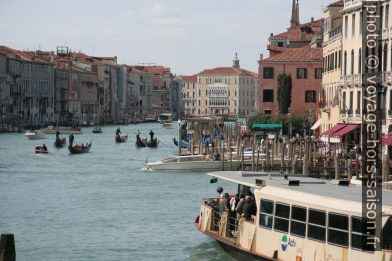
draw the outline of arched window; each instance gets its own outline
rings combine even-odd
[[[354,50],[352,50],[351,55],[351,75],[355,74],[354,73]]]
[[[347,75],[347,53],[345,50],[344,55],[344,75]]]

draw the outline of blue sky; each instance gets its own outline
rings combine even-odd
[[[73,50],[99,56],[117,56],[119,63],[135,64],[140,63],[155,63],[170,66],[175,74],[190,74],[197,73],[204,69],[219,66],[231,66],[234,53],[238,52],[242,67],[257,72],[257,63],[260,53],[266,54],[266,46],[268,37],[271,32],[277,33],[285,31],[289,24],[292,0],[137,0],[69,0],[65,1],[53,0],[0,0],[0,44],[23,50],[54,50],[59,45],[67,45]],[[322,7],[334,0],[299,0],[301,22],[306,22],[312,17],[318,18],[322,17]]]

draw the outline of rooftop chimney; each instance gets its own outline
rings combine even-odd
[[[311,17],[311,22],[314,22],[314,17]]]

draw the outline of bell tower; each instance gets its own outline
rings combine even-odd
[[[300,24],[299,17],[299,4],[298,0],[293,0],[292,7],[292,13],[290,23],[291,24],[290,28],[292,28],[298,26]]]
[[[235,54],[235,59],[233,61],[233,67],[236,68],[240,68],[240,62],[238,58],[237,51]]]

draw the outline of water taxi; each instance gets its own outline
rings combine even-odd
[[[198,230],[217,241],[227,252],[241,260],[320,260],[351,261],[392,260],[392,191],[382,189],[383,204],[382,211],[382,251],[363,251],[362,241],[366,236],[361,227],[367,222],[362,217],[362,186],[349,184],[348,180],[344,181],[332,181],[299,176],[286,176],[244,172],[216,172],[207,174],[213,177],[212,183],[220,179],[238,184],[238,192],[246,193],[252,190],[256,206],[256,214],[247,219],[243,217],[233,219],[229,212],[218,212],[218,198],[203,199],[199,215],[196,219],[195,224]]]
[[[39,130],[34,130],[36,131],[27,130],[25,134],[26,138],[30,140],[34,140],[45,139],[45,133]]]
[[[173,120],[173,115],[170,113],[162,113],[164,114],[160,114],[158,120],[159,123],[162,124],[167,123],[171,123]]]
[[[177,170],[186,171],[197,171],[201,172],[208,171],[215,171],[222,170],[224,165],[224,169],[230,169],[230,161],[228,157],[225,157],[224,164],[221,158],[217,159],[214,159],[207,155],[182,155],[180,156],[174,156],[153,162],[145,162],[145,170],[166,170],[179,171]],[[231,164],[232,169],[236,169],[242,164],[242,160],[238,160],[234,158],[237,154],[233,154],[233,158]],[[244,160],[244,164],[248,165],[252,164],[252,154],[245,154]],[[265,161],[265,159],[260,158],[260,162]]]

